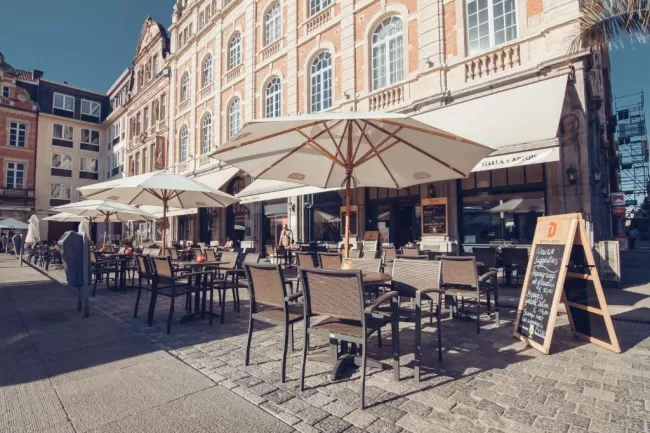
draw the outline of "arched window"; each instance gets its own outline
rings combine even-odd
[[[235,97],[229,105],[228,110],[229,127],[228,132],[228,138],[232,137],[238,132],[241,127],[241,100]]]
[[[189,88],[190,84],[189,80],[189,73],[185,72],[182,76],[181,80],[180,97],[181,103],[189,98]]]
[[[203,117],[201,124],[201,154],[205,154],[209,152],[211,148],[212,125],[211,121],[211,117],[210,113],[206,113]]]
[[[241,64],[241,32],[236,32],[232,37],[229,42],[228,63],[228,68],[229,70]]]
[[[382,88],[403,80],[403,44],[402,21],[398,16],[391,16],[378,25],[372,36],[372,86],[373,90]]]
[[[281,7],[280,2],[276,2],[270,7],[266,13],[265,20],[265,46],[280,39],[282,31],[281,12]]]
[[[333,0],[309,0],[310,16],[312,16],[318,13],[331,5],[332,1]]]
[[[212,83],[212,55],[208,54],[204,59],[202,65],[202,88]]]
[[[267,85],[265,91],[265,117],[270,118],[277,117],[281,117],[281,83],[280,78],[276,77],[271,79]]]
[[[311,65],[311,112],[314,113],[330,108],[332,104],[332,66],[331,54],[328,52],[323,52],[315,58]]]
[[[180,148],[179,146],[180,154],[180,162],[184,162],[188,160],[189,154],[189,142],[188,144],[189,139],[189,135],[187,126],[183,125],[180,131],[179,136]]]

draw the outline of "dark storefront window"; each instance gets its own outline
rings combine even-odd
[[[341,224],[341,219],[339,215],[340,209],[340,205],[330,205],[332,206],[321,207],[313,210],[313,228],[316,241],[331,242],[337,242],[340,240]]]
[[[227,236],[237,242],[240,242],[244,240],[246,233],[246,219],[247,209],[245,204],[239,203],[235,203],[227,208],[227,226],[226,228]],[[240,177],[235,177],[230,183],[228,187],[228,194],[235,195],[240,192],[245,188],[245,183],[244,179]]]

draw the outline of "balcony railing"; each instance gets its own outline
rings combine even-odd
[[[4,97],[0,97],[0,105],[7,106],[11,106],[11,100],[8,98]]]
[[[369,96],[369,111],[383,111],[400,104],[405,101],[405,96],[404,85],[402,84],[377,91]]]
[[[231,82],[232,81],[238,77],[242,72],[243,67],[242,64],[241,64],[229,70],[226,74],[225,78],[227,83]]]
[[[329,7],[312,17],[306,22],[305,26],[306,30],[306,34],[310,34],[324,25],[331,20],[332,16],[332,11],[333,7]]]
[[[14,199],[12,198],[21,199],[29,198],[33,197],[33,190],[18,188],[0,188],[0,197]]]
[[[213,84],[211,83],[203,88],[200,92],[199,95],[199,99],[202,99],[206,97],[212,93],[213,91]]]
[[[165,128],[166,126],[166,120],[164,119],[162,120],[160,120],[158,126],[159,124],[159,130],[161,130]]]
[[[266,60],[276,54],[280,51],[280,40],[277,41],[272,43],[263,49],[261,53],[262,59],[262,60]]]
[[[178,106],[178,110],[179,112],[183,110],[189,106],[190,99],[188,97],[185,101],[181,102]]]
[[[512,45],[500,49],[471,59],[465,63],[465,74],[466,82],[493,75],[516,67],[521,64],[520,49],[520,45]]]

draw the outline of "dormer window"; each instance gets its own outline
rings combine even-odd
[[[74,112],[74,98],[70,96],[64,94],[58,93],[54,93],[54,108],[57,109]]]
[[[98,102],[82,99],[81,106],[81,113],[84,115],[93,116],[99,118],[101,113],[101,106]]]

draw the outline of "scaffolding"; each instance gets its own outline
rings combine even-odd
[[[642,92],[615,98],[615,107],[616,113],[618,146],[621,182],[621,190],[624,194],[628,214],[633,213],[642,206],[647,196],[650,177],[648,163],[648,145],[644,101],[644,94]]]

